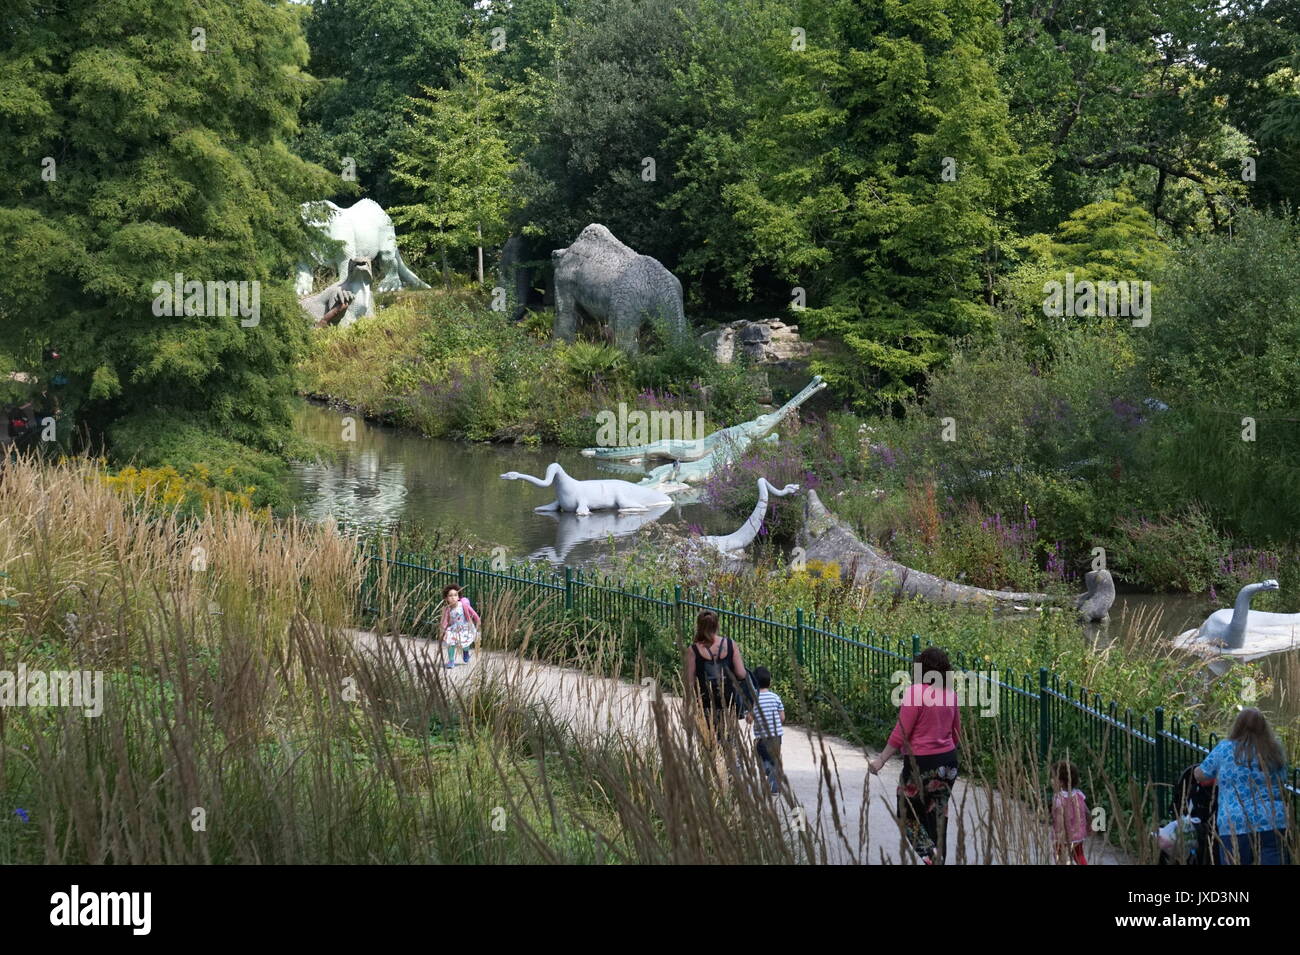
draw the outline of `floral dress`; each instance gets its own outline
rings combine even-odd
[[[449,612],[449,625],[444,635],[444,643],[451,646],[467,647],[474,643],[477,635],[476,630],[472,623],[467,620],[463,607],[458,605]]]

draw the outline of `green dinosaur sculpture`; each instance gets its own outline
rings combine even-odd
[[[774,431],[778,424],[809,398],[825,387],[825,382],[817,375],[805,388],[778,409],[747,422],[719,430],[702,439],[688,442],[662,441],[636,447],[584,449],[583,453],[615,461],[633,459],[675,457],[671,462],[654,468],[638,484],[655,488],[671,494],[704,482],[714,471],[739,457],[756,441],[775,442],[780,438]],[[673,457],[673,451],[683,450],[683,456]],[[607,456],[598,452],[616,452]]]

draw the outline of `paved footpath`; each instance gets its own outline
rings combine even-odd
[[[839,738],[821,736],[800,726],[786,725],[782,748],[784,771],[796,804],[803,807],[810,826],[822,826],[832,863],[915,861],[903,848],[894,814],[895,789],[902,763],[896,756],[873,778],[866,767],[874,752]],[[654,736],[648,689],[616,680],[534,661],[512,653],[474,650],[471,663],[444,670],[445,652],[442,646],[423,639],[378,636],[368,631],[355,631],[357,646],[374,651],[381,640],[387,650],[400,652],[411,666],[431,666],[454,687],[478,679],[507,684],[525,701],[542,705],[579,735],[591,738],[614,734],[650,743]],[[1050,864],[1049,836],[1037,814],[959,778],[950,803],[948,863]],[[1086,847],[1090,864],[1124,864],[1125,858],[1095,839]],[[681,698],[668,697],[675,719],[681,719]]]

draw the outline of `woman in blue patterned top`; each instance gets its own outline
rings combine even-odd
[[[1193,773],[1199,782],[1216,782],[1218,791],[1217,829],[1220,864],[1287,864],[1285,791],[1283,785],[1285,770],[1284,753],[1266,718],[1257,708],[1244,708],[1238,715],[1227,738],[1218,743]]]

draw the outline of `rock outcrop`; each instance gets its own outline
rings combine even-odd
[[[778,319],[759,321],[735,321],[702,335],[699,341],[710,349],[719,363],[730,363],[742,354],[758,364],[778,364],[798,362],[808,358],[813,344],[800,340],[798,325],[789,325]]]

